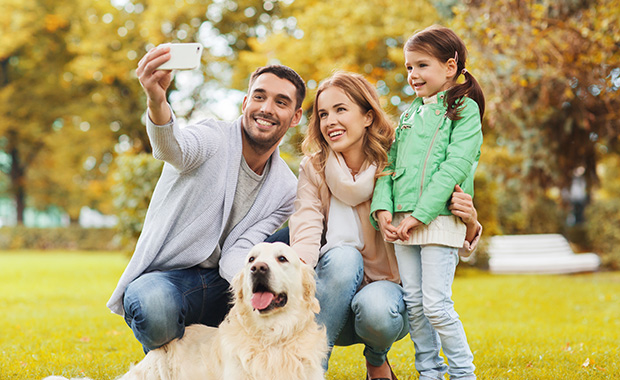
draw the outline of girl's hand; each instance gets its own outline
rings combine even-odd
[[[449,208],[453,215],[460,217],[466,225],[471,226],[477,224],[477,211],[474,206],[471,196],[463,191],[459,185],[455,185],[455,190],[452,195]]]
[[[400,240],[405,241],[409,240],[410,232],[423,224],[423,223],[411,215],[401,221],[397,228],[397,235]]]
[[[380,230],[383,236],[384,240],[390,242],[394,242],[397,238],[396,228],[392,224],[392,215],[389,211],[385,210],[380,210],[376,212],[376,218],[380,228]]]

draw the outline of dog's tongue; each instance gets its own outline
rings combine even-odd
[[[258,292],[253,294],[251,301],[252,305],[252,307],[258,310],[262,310],[266,308],[270,305],[274,298],[274,294],[273,294],[269,292]]]

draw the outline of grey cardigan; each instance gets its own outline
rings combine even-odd
[[[207,119],[195,125],[180,129],[173,115],[172,122],[160,127],[147,120],[147,132],[152,145],[154,157],[165,161],[161,176],[155,188],[145,219],[144,226],[133,255],[107,304],[111,311],[120,315],[124,314],[122,302],[124,293],[128,284],[145,272],[170,270],[192,267],[206,260],[215,249],[230,213],[237,183],[242,154],[241,117],[232,123]],[[220,275],[229,282],[243,266],[247,253],[252,246],[262,241],[284,223],[293,212],[297,179],[276,150],[271,157],[269,171],[254,203],[246,215],[233,229],[224,241],[219,264]]]

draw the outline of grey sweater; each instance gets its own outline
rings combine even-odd
[[[182,129],[177,124],[173,115],[172,122],[160,127],[147,120],[147,132],[152,145],[154,157],[165,161],[162,173],[154,191],[146,216],[143,229],[133,255],[107,304],[111,311],[123,316],[122,298],[128,284],[145,272],[179,269],[195,266],[208,259],[218,243],[231,211],[242,155],[241,117],[232,123],[208,119]],[[247,253],[252,246],[262,241],[284,223],[293,212],[297,179],[276,150],[271,158],[269,171],[254,203],[246,215],[232,230],[223,243],[219,267],[220,275],[229,282],[243,266]]]

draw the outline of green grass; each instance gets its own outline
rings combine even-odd
[[[454,300],[467,332],[469,342],[474,353],[478,379],[620,379],[620,273],[605,273],[565,276],[496,276],[469,270],[459,272],[454,285]],[[81,253],[20,251],[0,253],[0,379],[39,379],[52,374],[71,376],[87,376],[97,379],[112,379],[125,372],[130,364],[143,358],[142,349],[120,316],[111,314],[105,304],[127,262],[127,257],[117,253]],[[332,355],[327,380],[363,379],[365,372],[361,345],[349,347],[337,347]],[[407,337],[396,343],[388,356],[400,380],[418,379],[413,364],[413,345]]]

